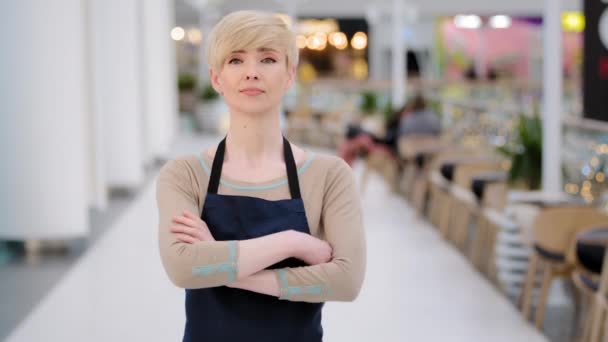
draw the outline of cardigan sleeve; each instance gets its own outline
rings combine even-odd
[[[194,171],[187,161],[185,156],[171,161],[163,166],[158,177],[156,187],[156,197],[158,209],[158,240],[161,260],[169,279],[178,287],[191,289],[221,286],[231,283],[236,280],[238,253],[238,244],[234,241],[202,241],[190,244],[179,241],[174,233],[169,230],[173,224],[172,220],[174,216],[180,216],[184,210],[197,214],[201,213],[201,196],[205,197],[198,187]]]
[[[360,198],[351,167],[339,158],[335,158],[333,165],[328,169],[322,201],[321,223],[324,230],[324,237],[331,245],[333,249],[333,257],[330,262],[317,265],[275,270],[281,289],[280,299],[295,301],[314,302],[337,301],[354,301],[359,293],[364,279],[366,264],[366,247]]]

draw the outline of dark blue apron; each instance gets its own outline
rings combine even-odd
[[[293,302],[253,292],[221,286],[207,289],[186,289],[186,323],[183,342],[240,342],[244,341],[311,342],[322,341],[323,332],[321,322],[322,303]],[[289,142],[283,138],[285,160],[291,199],[272,201],[246,196],[218,195],[218,191],[225,150],[225,138],[221,141],[215,154],[205,201],[201,216],[208,226],[213,237],[218,241],[242,240],[255,238],[290,229],[310,234],[304,206],[301,196],[296,166]],[[271,269],[306,266],[302,261],[290,258],[269,267]]]

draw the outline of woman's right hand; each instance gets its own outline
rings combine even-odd
[[[333,253],[333,249],[328,242],[317,238],[311,235],[295,231],[294,231],[296,238],[294,242],[294,250],[293,257],[294,257],[303,261],[310,265],[314,265],[326,263],[332,260]]]

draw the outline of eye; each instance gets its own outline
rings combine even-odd
[[[229,64],[240,64],[242,61],[240,59],[236,58],[233,58],[229,60],[228,63]]]
[[[267,63],[274,63],[277,61],[273,58],[271,57],[267,57],[263,59],[262,62]]]

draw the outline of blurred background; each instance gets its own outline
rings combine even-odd
[[[258,9],[279,13],[296,33],[300,55],[297,81],[285,96],[281,112],[282,128],[287,138],[308,150],[341,156],[351,165],[361,191],[369,251],[368,270],[363,290],[355,303],[328,303],[323,311],[326,341],[599,341],[606,340],[608,267],[603,264],[608,237],[608,5],[605,0],[374,0],[250,0],[25,0],[0,2],[0,166],[0,341],[179,341],[184,325],[183,292],[168,281],[158,257],[155,179],[164,162],[184,154],[197,154],[219,141],[230,125],[228,109],[210,85],[204,47],[208,32],[223,15],[238,9]]]

